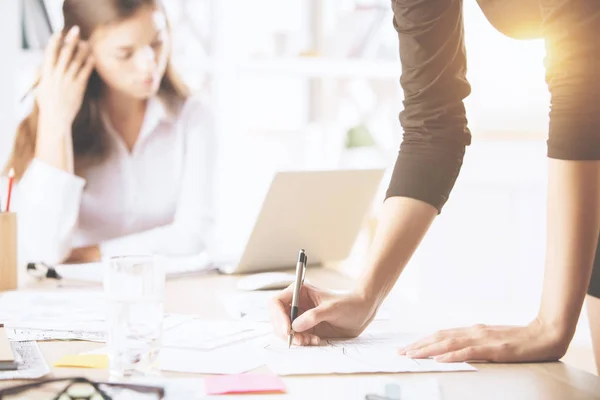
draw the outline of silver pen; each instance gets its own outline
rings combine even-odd
[[[300,296],[300,292],[304,281],[304,277],[307,263],[307,258],[304,248],[299,250],[297,265],[296,266],[296,272],[292,302],[290,316],[290,326],[298,316],[298,307]],[[294,332],[290,327],[290,332],[288,335],[288,347],[290,349],[294,334]]]

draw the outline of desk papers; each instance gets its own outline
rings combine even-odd
[[[79,340],[102,342],[106,342],[106,305],[103,292],[63,291],[47,292],[25,291],[17,291],[4,293],[0,298],[0,323],[4,323],[7,336],[12,341]],[[166,314],[163,323],[165,330],[175,327],[193,317],[188,315],[176,314]]]
[[[293,346],[289,350],[283,340],[271,343],[264,347],[266,364],[273,372],[282,375],[325,374],[363,373],[433,372],[472,371],[476,369],[466,363],[439,363],[431,359],[418,360],[398,355],[397,349],[412,342],[414,338],[401,333],[393,332],[366,333],[355,339],[345,340],[327,340],[320,346],[305,347]]]
[[[207,350],[225,346],[230,344],[243,342],[249,339],[264,336],[272,331],[270,324],[249,323],[245,322],[220,320],[215,321],[205,320],[198,318],[191,318],[174,327],[165,331],[163,335],[163,345],[166,347],[196,349],[199,350]]]
[[[28,341],[24,342],[12,342],[11,344],[14,352],[19,363],[19,368],[16,370],[4,371],[0,371],[0,380],[33,379],[37,379],[47,375],[50,371],[49,367],[44,358],[36,342],[32,341]]]

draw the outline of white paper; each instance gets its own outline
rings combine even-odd
[[[0,299],[0,323],[4,323],[8,337],[11,341],[78,340],[101,342],[106,342],[106,305],[103,292],[99,291],[66,291],[52,292],[19,291],[5,293]],[[163,326],[165,330],[175,327],[192,318],[192,315],[166,314],[164,319]]]
[[[265,365],[264,352],[265,341],[259,338],[211,350],[195,350],[167,347],[162,347],[158,360],[159,368],[164,371],[170,371],[190,373],[209,374],[237,374],[246,372]]]
[[[273,341],[264,348],[268,367],[274,372],[280,375],[367,373],[429,372],[438,371],[442,372],[453,371],[471,371],[476,369],[466,363],[439,363],[431,359],[423,360],[416,360],[397,354],[397,349],[412,342],[413,337],[400,333],[367,333],[355,339],[338,341],[328,340],[320,346],[308,347],[293,346],[288,350],[287,343]]]
[[[269,303],[274,296],[280,293],[280,291],[253,291],[249,292],[239,291],[229,291],[222,294],[220,298],[228,313],[233,318],[247,321],[262,322],[266,322],[270,321]],[[390,310],[384,305],[379,310],[374,320],[388,320],[391,315]]]
[[[7,323],[12,326],[25,327],[37,329],[42,324],[43,328],[60,330],[64,330],[66,325],[74,321],[83,324],[105,321],[105,312],[106,308],[103,293],[99,291],[73,291],[59,292],[15,291],[3,294],[0,298],[0,322]]]
[[[231,321],[209,321],[198,318],[194,318],[186,321],[171,329],[164,332],[163,339],[163,346],[168,347],[195,349],[212,349],[223,346],[268,334],[272,329],[269,324],[262,324],[249,322]]]
[[[9,322],[5,327],[5,331],[10,341],[39,341],[72,340],[98,342],[106,342],[106,321],[81,322],[72,321],[60,323],[60,325],[56,322],[49,324],[45,322],[28,321],[22,322]],[[163,323],[163,329],[168,330],[183,323],[192,318],[192,316],[177,314],[166,314]],[[26,325],[24,328],[18,325]]]
[[[196,274],[205,273],[216,270],[217,265],[210,260],[207,253],[190,256],[170,257],[164,257],[165,274],[167,278],[176,278]],[[104,272],[107,262],[92,262],[94,263],[72,264],[60,264],[55,267],[60,276],[66,281],[76,281],[102,284],[104,276]]]
[[[106,338],[106,334],[103,332],[89,332],[73,330],[50,330],[10,327],[5,329],[9,340],[16,341],[40,341],[63,340],[74,340],[98,342],[105,342]]]
[[[169,347],[162,347],[159,354],[157,364],[160,370],[176,372],[206,374],[237,374],[246,372],[265,365],[264,348],[268,341],[265,337],[259,337],[242,341],[219,348],[207,350]],[[108,348],[101,347],[82,354],[107,354]]]
[[[47,375],[50,371],[49,367],[40,351],[36,342],[32,341],[28,341],[24,342],[11,342],[13,350],[20,362],[19,369],[12,371],[0,371],[0,380],[31,379],[37,379]]]

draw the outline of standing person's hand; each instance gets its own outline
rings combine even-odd
[[[293,285],[288,287],[272,300],[270,306],[271,320],[275,334],[280,337],[286,338],[292,328],[294,332],[293,343],[297,345],[318,345],[321,339],[356,337],[365,329],[374,317],[376,310],[376,306],[365,299],[365,297],[355,292],[341,293],[336,293],[317,288],[309,284],[304,284],[301,289],[299,303],[299,315],[291,326],[290,321],[290,314],[293,291]]]
[[[557,360],[563,356],[567,349],[569,342],[555,327],[544,323],[539,318],[526,326],[497,326],[477,325],[473,327],[440,331],[400,350],[400,354],[413,358],[423,358],[434,357],[435,361],[444,362],[482,361],[497,362],[518,362],[551,361]]]
[[[89,46],[86,42],[79,40],[79,28],[75,26],[68,31],[63,40],[62,32],[53,35],[50,40],[46,49],[40,80],[36,90],[36,100],[39,107],[41,118],[49,118],[60,126],[70,128],[80,108],[90,75],[94,65]]]

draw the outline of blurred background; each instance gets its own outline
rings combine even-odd
[[[219,142],[219,244],[232,247],[244,241],[275,170],[296,169],[393,167],[402,133],[397,117],[402,108],[397,36],[393,28],[390,1],[377,0],[164,0],[173,30],[175,64],[195,92],[203,96],[215,112]],[[466,102],[473,143],[467,150],[464,167],[447,205],[388,300],[416,304],[442,320],[451,310],[454,323],[527,323],[538,310],[544,263],[545,229],[546,145],[549,95],[544,80],[544,43],[540,40],[515,41],[504,36],[490,27],[474,0],[465,0],[465,24],[471,93]],[[61,0],[0,0],[0,164],[6,162],[17,124],[30,106],[19,101],[31,84],[50,31],[62,28]],[[584,314],[567,360],[593,372],[588,324]],[[353,277],[359,271],[375,219],[370,220],[359,238],[352,258],[339,267]],[[372,212],[375,217],[390,178],[386,175]]]

